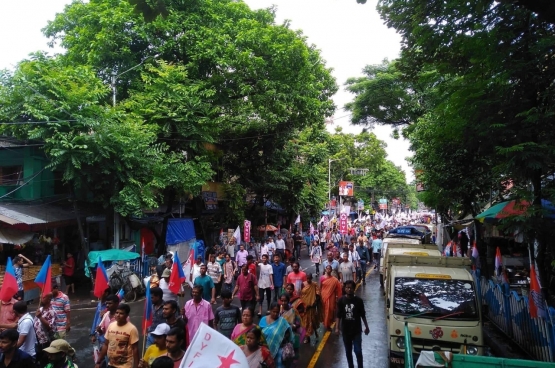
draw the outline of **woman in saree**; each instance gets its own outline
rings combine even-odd
[[[289,294],[291,307],[297,311],[297,312],[300,316],[304,315],[306,307],[302,300],[300,296],[296,296],[294,291],[295,289],[294,284],[290,283],[285,286],[285,293]]]
[[[281,295],[279,299],[281,307],[281,315],[287,322],[290,326],[293,333],[293,339],[292,341],[295,354],[294,362],[297,362],[299,358],[300,342],[304,337],[305,330],[302,326],[301,317],[297,311],[291,306],[290,300],[290,294],[286,293]]]
[[[245,345],[241,346],[241,349],[245,355],[250,368],[259,368],[262,366],[268,368],[275,368],[274,360],[268,348],[260,344],[262,333],[260,329],[250,329],[247,333],[246,341]]]
[[[325,274],[320,278],[321,288],[321,299],[323,306],[322,310],[323,312],[323,323],[325,328],[329,331],[331,331],[331,326],[335,319],[337,305],[337,301],[342,295],[342,286],[339,280],[332,275],[332,268],[329,264],[325,269]]]
[[[310,343],[310,336],[314,333],[317,340],[318,338],[318,330],[321,320],[321,312],[320,289],[317,283],[313,282],[313,277],[311,273],[307,273],[307,281],[303,283],[303,286],[301,290],[301,299],[306,307],[305,313],[301,317],[301,323],[306,332],[303,341],[304,345]]]
[[[231,335],[231,340],[235,342],[238,346],[242,346],[247,344],[247,334],[248,332],[256,329],[260,330],[260,327],[254,324],[254,310],[250,308],[245,308],[242,312],[242,323],[236,325]],[[263,335],[260,340],[260,345],[266,346],[266,342]]]
[[[271,354],[274,360],[276,368],[291,368],[295,367],[294,362],[295,355],[292,343],[293,333],[289,324],[284,318],[280,316],[280,305],[274,301],[270,306],[270,314],[261,318],[259,325],[261,328]]]

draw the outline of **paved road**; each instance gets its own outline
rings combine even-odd
[[[376,274],[371,272],[366,286],[360,286],[357,290],[357,294],[364,299],[371,331],[370,335],[363,337],[363,344],[362,348],[365,359],[365,365],[379,368],[387,366],[387,348],[385,336],[385,324],[384,301],[379,289],[379,283]],[[320,341],[314,341],[309,345],[302,345],[300,353],[301,357],[299,368],[309,367],[347,367],[346,360],[341,338],[333,334],[329,334],[325,345],[320,346],[324,333],[320,330]],[[93,368],[93,350],[89,337],[89,333],[95,309],[82,309],[72,311],[72,329],[66,340],[77,350],[77,362],[80,368]],[[131,308],[131,322],[140,328],[143,314],[144,299],[130,304]],[[308,272],[315,272],[314,267],[309,261],[305,254],[300,266]],[[319,347],[323,351],[315,356],[316,351]],[[234,304],[239,305],[237,299]]]

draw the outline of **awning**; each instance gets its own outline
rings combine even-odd
[[[0,221],[22,230],[34,231],[45,228],[68,225],[76,222],[77,218],[75,213],[71,207],[64,207],[51,204],[22,204],[2,203],[0,206]],[[85,217],[92,214],[79,210],[79,217]]]
[[[23,244],[33,239],[35,233],[9,228],[0,228],[0,243],[5,244]]]

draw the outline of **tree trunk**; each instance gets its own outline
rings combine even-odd
[[[169,219],[173,210],[173,204],[175,200],[176,194],[174,189],[170,189],[167,196],[167,200],[166,204],[167,206],[162,225],[162,231],[158,245],[158,256],[160,256],[167,253],[166,236],[168,224]]]

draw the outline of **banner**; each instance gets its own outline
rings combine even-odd
[[[345,213],[341,213],[340,215],[340,219],[339,223],[340,233],[343,235],[347,234],[348,230],[348,215]]]
[[[251,234],[251,221],[248,220],[244,220],[244,236],[243,238],[246,243],[250,242]]]
[[[329,216],[324,216],[323,219],[323,224],[325,228],[328,228],[330,220],[329,221]]]
[[[186,276],[186,280],[190,287],[193,288],[193,284],[190,279],[189,274],[190,276],[192,266],[195,260],[194,259],[194,249],[190,249],[189,254],[187,260],[182,267],[184,275]]]
[[[354,192],[354,186],[353,182],[341,181],[340,180],[339,187],[339,195],[342,196],[353,196]]]
[[[245,368],[250,366],[241,348],[228,338],[204,323],[201,324],[191,341],[180,364],[179,368],[204,368],[208,367],[231,368]]]
[[[357,209],[360,211],[364,210],[364,202],[361,198],[357,203]]]
[[[313,225],[311,221],[310,223],[310,229],[309,231],[310,235],[314,235],[315,230]]]
[[[386,204],[388,203],[383,204],[385,203],[380,203],[379,205],[379,209],[383,209],[387,210],[388,205]]]
[[[240,226],[238,226],[233,234],[233,238],[236,240],[236,244],[239,245],[241,244],[241,237]]]

